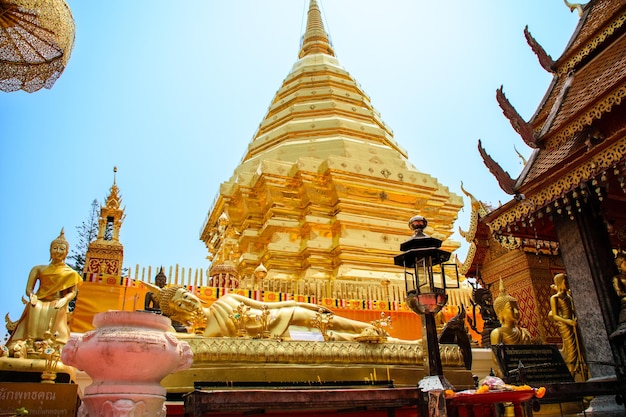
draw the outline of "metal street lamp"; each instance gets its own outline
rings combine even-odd
[[[410,309],[423,317],[422,322],[423,333],[426,337],[427,348],[425,352],[427,356],[427,376],[420,381],[418,386],[423,391],[454,389],[443,375],[443,371],[437,336],[435,316],[447,302],[446,288],[459,288],[459,281],[456,263],[446,263],[450,257],[450,253],[440,249],[442,241],[424,234],[423,230],[427,227],[427,220],[421,216],[413,216],[409,222],[409,226],[414,232],[414,236],[400,245],[401,254],[394,257],[394,264],[404,267],[405,280],[407,295],[406,302]]]

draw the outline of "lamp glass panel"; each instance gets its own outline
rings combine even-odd
[[[445,284],[447,288],[460,288],[458,273],[458,269],[456,264],[450,263],[442,264],[442,271],[446,277]]]
[[[405,281],[406,291],[408,294],[411,290],[412,291],[416,290],[415,275],[410,269],[405,268]]]
[[[445,289],[445,279],[444,270],[438,266],[437,268],[433,268],[433,278],[432,276],[433,284],[433,288]]]
[[[418,293],[431,292],[432,274],[432,268],[430,264],[430,259],[427,257],[416,262],[415,267],[416,276],[418,289]]]

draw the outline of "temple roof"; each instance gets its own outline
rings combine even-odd
[[[611,174],[618,176],[623,167],[618,163],[624,159],[624,107],[622,99],[626,93],[626,0],[594,0],[585,5],[578,26],[563,53],[552,65],[553,80],[537,110],[527,124],[532,129],[535,148],[527,165],[511,187],[506,174],[488,155],[484,158],[490,169],[515,198],[488,216],[487,220],[494,231],[502,231],[524,220],[535,218],[543,211],[554,209],[572,210],[576,198],[581,196],[580,187],[594,180],[602,182],[603,186],[613,181]],[[555,239],[551,226],[544,226],[539,232],[545,239]],[[621,188],[616,184],[613,190]]]
[[[539,142],[545,142],[557,134],[566,135],[571,132],[559,132],[566,126],[574,121],[575,126],[569,129],[580,129],[596,118],[600,118],[603,113],[612,110],[613,100],[607,104],[604,99],[626,82],[626,39],[623,35],[626,12],[626,2],[622,0],[618,1],[603,0],[589,3],[575,33],[567,48],[555,64],[557,72],[543,102],[529,123],[533,125]],[[605,27],[598,27],[602,21],[607,23]]]

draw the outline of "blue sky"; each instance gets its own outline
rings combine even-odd
[[[64,226],[70,245],[77,243],[76,227],[86,220],[93,198],[103,202],[112,183],[114,165],[127,214],[119,236],[125,247],[125,266],[174,265],[196,268],[209,266],[199,232],[219,188],[237,166],[278,88],[296,60],[309,0],[190,0],[183,3],[111,0],[106,2],[67,0],[76,21],[76,41],[68,66],[53,88],[32,93],[0,93],[0,195],[2,199],[0,279],[4,288],[0,310],[15,319],[22,313],[21,299],[30,267],[49,262],[48,245]],[[480,159],[476,146],[480,137],[487,151],[515,178],[523,169],[514,147],[527,157],[531,154],[505,119],[495,100],[495,90],[503,84],[506,95],[524,118],[530,119],[551,81],[524,40],[523,30],[525,25],[555,60],[562,53],[578,22],[578,13],[571,13],[561,0],[420,2],[413,0],[320,0],[324,21],[340,63],[363,87],[411,161],[421,171],[430,174],[461,196],[460,183],[483,202],[494,205],[508,200]],[[454,227],[468,228],[469,200],[465,198],[466,206]],[[464,260],[465,243],[458,254]]]

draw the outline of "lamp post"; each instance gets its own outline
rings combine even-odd
[[[440,249],[442,241],[424,234],[424,230],[427,226],[427,220],[421,216],[414,216],[409,221],[409,227],[415,232],[411,238],[400,245],[401,254],[394,257],[394,264],[404,267],[405,280],[407,296],[406,303],[411,310],[422,316],[422,329],[426,338],[427,376],[420,380],[418,387],[423,391],[454,389],[452,385],[444,378],[436,329],[435,316],[447,302],[446,288],[459,288],[458,270],[455,263],[446,263],[450,257],[450,253]]]

